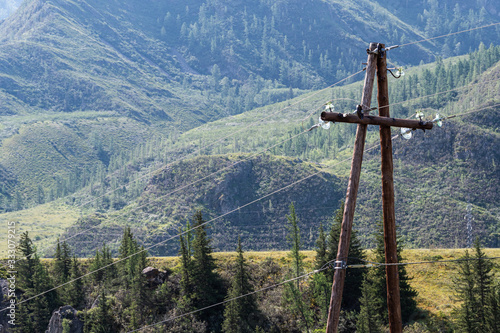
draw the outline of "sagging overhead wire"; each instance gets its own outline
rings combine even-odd
[[[315,176],[319,175],[323,171],[318,171],[311,174],[272,192],[238,207],[230,211],[209,220],[201,224],[184,231],[178,234],[156,243],[126,257],[121,258],[95,270],[86,273],[79,277],[73,279],[40,293],[18,302],[15,304],[20,304],[24,303],[69,284],[98,272],[106,269],[114,265],[129,259],[139,254],[152,249],[169,241],[184,235],[198,228],[213,222],[233,213],[234,213],[241,209],[256,203],[278,193],[290,188]],[[339,161],[332,166],[335,166],[350,161],[351,157],[346,159]],[[371,151],[381,145],[377,144],[369,148],[365,149],[365,152]],[[0,309],[0,312],[6,311],[7,307],[3,309]]]
[[[373,107],[369,109],[371,111],[383,108],[402,104],[425,98],[432,97],[458,90],[467,89],[479,84],[484,84],[492,82],[496,82],[496,80],[490,80],[488,81],[482,81],[451,89],[441,92],[433,94],[422,96],[380,107]],[[241,160],[223,169],[224,170],[251,158],[256,155],[262,153],[298,136],[308,131],[312,130],[315,126],[292,137],[262,151],[254,154],[250,157],[244,160]],[[64,239],[58,241],[61,242],[66,241],[97,228],[101,226],[99,224],[72,235]],[[465,114],[453,115],[446,117],[440,119],[442,120],[446,120],[472,113],[478,112],[488,108],[497,106],[499,105],[491,105],[480,109],[467,112]],[[408,139],[411,138],[411,129],[405,129],[405,132],[402,131],[399,135]],[[323,105],[319,108],[313,111],[316,112],[327,104],[339,100],[350,100],[356,102],[355,100],[348,98],[340,98],[331,100]],[[161,197],[163,198],[176,192],[181,189],[194,184],[201,180],[198,180],[173,191]],[[202,178],[205,179],[221,171],[220,170]],[[342,80],[346,80],[354,75],[359,74],[358,72]],[[143,205],[135,208],[134,210],[142,208],[147,205]],[[311,113],[307,117],[301,120],[302,121],[310,117]],[[335,84],[341,83],[340,81]]]
[[[176,160],[163,165],[133,180],[124,185],[126,187],[132,183],[149,176],[158,171],[173,164],[186,159],[193,155],[195,155],[205,149],[221,142],[239,133],[276,115],[283,112],[283,111],[299,104],[325,91],[350,79],[363,72],[363,69],[332,84],[327,87],[310,94],[290,105],[276,111],[234,132],[208,145],[199,148],[191,153]],[[101,195],[76,206],[76,208],[82,207],[88,204],[96,201],[124,187],[120,187],[113,190],[111,190]],[[98,224],[78,233],[72,235],[66,238],[58,240],[58,243],[64,242],[94,229],[98,228],[101,224]],[[281,144],[289,140],[288,139],[280,143]],[[304,121],[304,119],[299,121]],[[173,193],[178,191],[174,191]]]
[[[237,211],[285,190],[311,178],[322,173],[318,171],[289,184],[283,187],[245,204],[238,207],[228,212],[203,223],[197,226],[161,241],[143,249],[124,258],[121,258],[107,265],[93,271],[87,273],[77,278],[71,280],[19,302],[16,304],[22,304],[47,293],[53,291],[97,272],[108,268],[109,267],[118,263],[129,259],[136,255],[149,250],[188,233],[200,227],[222,218]],[[463,114],[451,115],[448,119],[465,115],[482,110],[480,109],[461,113]],[[378,143],[371,147],[364,150],[365,153],[379,147],[381,143]],[[351,160],[350,157],[336,163],[331,167],[336,166]],[[492,108],[490,107],[500,106],[500,104],[486,106],[482,109]],[[391,138],[393,140],[399,137],[399,133]],[[7,307],[3,309],[0,309],[0,312],[6,311]]]
[[[200,147],[196,150],[191,153],[176,160],[163,165],[128,183],[124,186],[127,186],[134,182],[149,176],[163,168],[185,159],[192,155],[195,155],[204,150],[210,147],[222,142],[227,139],[233,136],[246,130],[250,127],[257,125],[266,120],[278,114],[307,100],[323,92],[328,89],[340,84],[357,75],[363,71],[361,70],[340,80],[322,89],[310,94],[301,99],[262,118],[253,122],[237,131],[233,132],[226,136],[207,145]],[[75,207],[82,207],[88,204],[96,201],[118,190],[119,189],[115,189],[107,192],[99,196],[78,205]]]
[[[500,25],[500,22],[496,22],[498,23],[494,23],[485,25],[478,27],[468,29],[456,32],[428,38],[416,41],[403,44],[397,45],[397,47],[403,47],[428,41],[442,38],[450,36],[464,33],[472,31],[490,27]]]
[[[445,259],[424,261],[406,262],[389,263],[385,263],[375,262],[355,257],[351,257],[340,259],[338,259],[334,262],[340,262],[344,264],[340,265],[333,266],[330,262],[330,267],[336,269],[361,268],[381,267],[390,266],[399,266],[416,265],[431,264],[450,263],[454,263],[467,261],[482,260],[493,260],[500,259],[500,255],[495,257],[473,258]],[[347,260],[354,259],[360,261],[365,263],[363,264],[347,264]]]
[[[171,317],[167,319],[126,332],[129,333],[138,332],[145,329],[169,322],[215,307],[220,306],[238,299],[250,296],[294,281],[305,278],[329,269],[367,268],[391,266],[414,265],[444,263],[453,263],[465,261],[482,260],[491,260],[500,259],[499,257],[470,258],[442,260],[410,262],[394,263],[382,263],[374,262],[358,258],[350,257],[347,259],[356,259],[365,262],[365,264],[347,264],[346,261],[335,259],[324,264],[321,268],[302,275],[295,278],[289,279],[273,285],[256,290],[252,292],[228,299],[221,302],[217,303],[179,315]]]
[[[231,298],[199,309],[195,310],[176,316],[148,325],[142,327],[128,332],[126,333],[131,333],[136,332],[165,323],[179,319],[183,317],[197,313],[215,307],[220,306],[238,299],[246,297],[265,291],[284,285],[288,283],[308,277],[323,271],[331,268],[330,263],[334,261],[334,260],[328,262],[319,269],[312,271],[294,278],[288,279],[279,283],[256,290],[252,292]]]
[[[178,159],[178,160],[170,162],[133,180],[123,185],[126,187],[132,183],[145,178],[164,167],[185,159],[192,155],[194,155],[207,148],[219,143],[236,134],[244,130],[242,129],[232,133],[208,145],[201,147],[189,154]],[[310,98],[334,86],[339,84],[364,71],[361,70],[321,90],[309,95],[293,104],[275,112],[247,126],[253,126],[258,123],[285,110],[302,102],[308,98]],[[486,25],[461,31],[425,39],[400,45],[395,45],[385,48],[385,52],[398,47],[402,47],[427,41],[472,31],[498,25],[500,24],[500,22]],[[118,190],[118,188],[116,189],[110,190],[99,196],[75,206],[76,208],[85,206],[102,198],[107,195],[111,194]],[[59,242],[68,240],[80,234],[76,234],[64,239],[59,241]],[[89,231],[98,227],[99,226],[93,226],[92,228],[86,229]]]
[[[152,204],[173,194],[188,187],[192,186],[202,181],[218,174],[222,172],[238,165],[253,158],[258,155],[262,154],[283,144],[294,139],[299,136],[304,134],[308,131],[303,131],[284,140],[262,150],[258,152],[252,154],[248,157],[235,162],[209,174],[201,178],[187,184],[181,186],[165,194],[155,198],[151,201],[139,206],[135,207],[131,210],[133,212]],[[86,233],[101,226],[101,224],[98,224],[82,231],[74,234],[62,240],[59,240],[59,243],[66,241],[78,236]],[[120,217],[114,217],[107,220],[115,221]],[[34,253],[30,255],[34,255]]]

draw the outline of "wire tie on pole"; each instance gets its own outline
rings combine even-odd
[[[345,261],[341,260],[340,261],[336,260],[334,264],[336,265],[333,267],[335,270],[342,269],[346,269],[347,267],[347,263]]]
[[[385,51],[390,51],[391,50],[399,47],[399,45],[395,45],[391,46],[385,49]]]
[[[362,106],[361,105],[357,105],[357,107],[356,112],[359,119],[363,119],[364,118],[364,114],[362,108]]]

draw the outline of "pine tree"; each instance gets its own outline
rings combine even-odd
[[[94,272],[91,276],[91,281],[95,284],[99,284],[103,279],[103,275],[104,277],[103,270],[100,268],[103,267],[102,262],[101,255],[99,250],[96,250],[96,253],[94,257],[91,261],[89,269],[90,272]]]
[[[53,274],[56,284],[63,284],[67,282],[70,278],[71,260],[71,251],[68,244],[64,241],[61,243],[58,238],[57,242],[56,251],[54,255],[54,265]],[[63,303],[69,303],[68,294],[68,288],[70,288],[70,285],[65,285],[58,289],[59,296]]]
[[[17,256],[21,259],[16,262],[17,266],[17,277],[16,290],[22,294],[21,299],[26,299],[37,296],[29,302],[20,304],[19,308],[19,312],[24,317],[16,326],[16,332],[31,332],[36,333],[45,331],[51,316],[52,310],[59,306],[59,300],[55,291],[46,292],[54,287],[53,286],[49,275],[46,268],[41,263],[34,246],[27,231],[20,235],[19,244],[17,248]]]
[[[69,302],[73,307],[77,309],[81,308],[84,304],[85,297],[84,290],[83,280],[80,278],[81,274],[80,265],[75,255],[71,262],[70,279],[74,281],[70,285],[69,283],[68,294]]]
[[[344,287],[342,301],[342,308],[348,310],[357,308],[359,304],[358,301],[361,296],[361,286],[363,282],[365,271],[362,269],[355,269],[351,270],[347,270]],[[330,231],[327,239],[326,262],[334,262],[337,258],[338,246],[340,238],[344,209],[344,203],[342,203],[340,207],[335,213],[334,217],[332,218]],[[362,262],[366,257],[360,243],[356,230],[352,230],[349,246],[349,258],[345,258],[344,261],[358,263]],[[328,281],[333,281],[334,270],[329,270],[324,273],[327,277]]]
[[[108,304],[104,288],[102,288],[100,296],[98,309],[94,319],[92,322],[92,328],[91,332],[96,333],[110,333],[115,332],[115,327],[114,329],[115,324],[114,319]]]
[[[328,315],[330,300],[331,293],[332,281],[326,280],[329,278],[322,272],[313,275],[313,279],[311,283],[311,287],[314,299],[314,303],[318,306],[319,312],[316,322],[326,322]]]
[[[302,326],[309,332],[312,322],[312,312],[304,298],[305,291],[302,290],[300,283],[300,278],[292,282],[285,284],[284,293],[283,292],[284,301],[288,306],[290,311],[297,317],[297,325]],[[303,271],[303,262],[304,256],[300,252],[301,245],[300,232],[298,225],[298,219],[295,212],[295,208],[293,203],[291,203],[289,209],[291,214],[286,216],[289,223],[288,227],[289,229],[288,240],[291,246],[290,253],[287,255],[291,258],[292,262],[290,274],[293,278],[299,277]]]
[[[455,313],[457,320],[457,326],[458,332],[478,332],[478,324],[475,312],[478,306],[475,292],[475,279],[470,255],[468,250],[466,250],[464,255],[458,265],[458,275],[454,280],[454,288],[458,299],[462,301],[462,304],[460,308],[456,309]]]
[[[376,311],[377,307],[377,302],[376,304],[377,296],[376,291],[373,285],[369,279],[369,275],[366,273],[362,286],[362,295],[360,299],[361,304],[357,322],[357,333],[377,333],[382,332],[381,327],[381,319],[380,314]]]
[[[105,283],[109,283],[114,279],[117,277],[117,270],[115,265],[112,265],[113,261],[113,260],[110,248],[104,242],[101,249],[101,263],[102,267],[106,267],[103,270],[103,280]]]
[[[411,279],[408,275],[404,265],[399,265],[398,270],[400,286],[400,298],[402,318],[403,323],[408,322],[413,314],[417,311],[417,307],[415,297],[417,296],[417,292],[411,286],[409,282]],[[387,311],[387,295],[386,274],[384,266],[372,268],[369,279],[371,280],[376,291],[377,298],[376,303],[377,312],[379,313],[384,324],[388,322]],[[379,221],[377,231],[375,235],[376,245],[375,251],[375,262],[385,262],[385,252],[383,228],[382,221]],[[398,262],[402,262],[404,259],[402,256],[403,244],[399,238],[397,240],[397,252]]]
[[[291,249],[288,255],[292,260],[292,264],[293,276],[297,277],[301,275],[303,271],[303,263],[304,255],[300,253],[300,249],[302,244],[301,241],[300,231],[298,225],[298,219],[295,212],[294,204],[291,202],[289,209],[291,214],[286,217],[289,223],[288,228],[289,229],[288,240],[291,245]],[[294,283],[299,287],[299,282],[298,280]]]
[[[236,299],[227,303],[224,312],[223,332],[228,333],[250,333],[254,332],[255,326],[255,321],[257,313],[257,305],[254,295],[250,295],[248,296]],[[227,299],[235,298],[253,292],[254,290],[250,282],[250,278],[247,265],[243,255],[240,236],[238,238],[237,257],[234,276],[228,294]]]
[[[494,287],[492,273],[493,265],[486,257],[481,247],[479,239],[476,239],[474,243],[474,256],[470,256],[467,249],[458,266],[458,274],[454,281],[455,291],[458,299],[462,301],[461,307],[456,309],[458,332],[496,332],[498,313],[497,295]]]
[[[125,227],[119,250],[119,256],[121,260],[119,267],[119,279],[129,292],[125,298],[126,303],[128,307],[127,315],[128,329],[136,329],[141,321],[142,322],[149,309],[144,306],[147,302],[148,296],[148,291],[146,287],[147,282],[141,271],[147,266],[147,253],[143,247],[139,245],[135,239],[130,227]],[[106,271],[111,278],[115,277],[116,271]],[[109,256],[103,255],[104,259]],[[109,267],[114,269],[114,266]]]
[[[491,292],[490,299],[490,309],[488,319],[488,330],[491,332],[500,332],[500,284],[493,287]]]
[[[218,273],[215,272],[216,267],[214,258],[212,256],[212,249],[210,245],[210,241],[207,235],[205,221],[202,216],[201,211],[197,211],[193,218],[193,227],[195,231],[194,237],[192,245],[193,246],[192,277],[194,289],[194,294],[193,301],[197,308],[202,308],[222,301],[224,297],[225,293],[222,281]],[[219,306],[200,312],[197,316],[201,321],[205,321],[208,325],[209,330],[214,331],[219,331],[223,318],[223,314]]]
[[[180,276],[181,274],[180,283],[181,295],[182,297],[191,295],[193,291],[192,278],[193,274],[192,269],[192,262],[190,253],[187,249],[186,242],[183,236],[181,234],[180,239],[180,249],[181,263],[181,267]]]
[[[479,328],[482,332],[487,332],[488,320],[488,316],[490,313],[490,298],[492,291],[493,284],[492,271],[493,265],[491,261],[485,260],[486,256],[483,250],[482,250],[479,238],[476,238],[474,245],[475,259],[473,263],[473,267],[476,284],[476,294],[478,297],[478,305],[479,307],[477,313]]]
[[[57,242],[56,251],[54,255],[54,269],[53,273],[55,277],[57,283],[60,284],[67,282],[70,276],[71,260],[71,251],[68,244],[64,241],[61,243],[58,238]]]

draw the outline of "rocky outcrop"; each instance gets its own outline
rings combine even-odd
[[[7,280],[3,279],[0,279],[0,308],[5,308],[8,304],[6,303],[4,298],[7,297],[3,295],[7,295],[8,284]],[[7,332],[8,318],[5,312],[1,312],[0,315],[0,333],[4,333]]]
[[[63,333],[63,321],[67,320],[70,328],[69,333],[83,333],[84,323],[77,317],[77,311],[72,307],[68,305],[59,308],[58,310],[54,311],[50,320],[48,328],[46,333]]]
[[[166,272],[153,267],[146,267],[142,272],[149,284],[149,285],[153,286],[157,286],[163,284],[166,280],[168,276],[168,273]]]

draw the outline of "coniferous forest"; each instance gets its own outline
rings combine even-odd
[[[258,260],[248,259],[239,237],[233,255],[224,259],[215,259],[212,246],[211,233],[201,212],[196,212],[186,227],[186,231],[179,239],[179,256],[167,263],[149,256],[146,249],[139,245],[130,228],[124,229],[118,253],[112,253],[106,244],[96,251],[94,257],[85,260],[77,259],[66,241],[58,243],[52,260],[40,259],[27,231],[20,238],[17,263],[16,296],[18,304],[14,332],[131,332],[135,331],[168,332],[323,332],[326,324],[343,209],[339,209],[325,225],[321,225],[312,260],[306,262],[295,207],[292,202],[287,217],[288,254],[279,260],[269,257]],[[399,266],[402,317],[406,332],[497,332],[499,317],[498,305],[500,301],[499,279],[495,275],[494,263],[486,255],[477,238],[472,248],[451,263],[454,295],[460,302],[453,310],[453,317],[440,317],[417,306],[418,293],[412,286],[412,280],[404,265]],[[348,263],[360,266],[347,269],[339,332],[383,332],[388,323],[384,266],[374,266],[367,263],[384,263],[384,245],[382,224],[373,235],[377,247],[369,252],[362,248],[356,232],[352,235]],[[404,243],[398,239],[398,260],[404,262],[403,251]],[[4,269],[2,275],[9,276]]]

